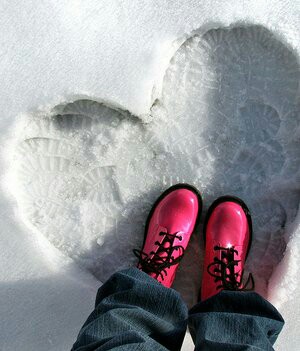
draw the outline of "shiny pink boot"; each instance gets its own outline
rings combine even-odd
[[[243,283],[243,273],[245,261],[251,246],[252,232],[252,223],[250,214],[248,209],[244,202],[238,198],[230,196],[224,196],[217,199],[209,208],[204,226],[205,251],[204,266],[204,270],[202,282],[201,299],[204,300],[216,294],[222,290],[232,290],[237,291],[254,290],[254,281],[251,273],[245,283]]]
[[[175,277],[176,271],[196,225],[198,224],[202,207],[202,201],[199,192],[193,187],[187,184],[178,184],[171,187],[162,194],[155,203],[150,212],[146,223],[144,243],[142,250],[134,250],[134,254],[139,258],[138,268],[145,272],[167,287],[171,287]]]

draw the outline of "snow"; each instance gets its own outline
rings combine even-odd
[[[256,289],[278,307],[288,322],[276,345],[276,350],[295,349],[299,338],[296,311],[299,306],[300,293],[297,289],[300,244],[299,205],[299,39],[299,3],[272,1],[221,2],[217,1],[125,1],[78,1],[27,2],[20,7],[18,1],[2,2],[1,7],[3,36],[0,40],[1,74],[1,166],[2,187],[0,201],[2,227],[0,265],[1,298],[0,311],[2,316],[0,348],[6,351],[19,349],[60,350],[69,349],[81,325],[91,310],[98,285],[117,269],[129,266],[135,262],[131,250],[141,244],[145,217],[154,199],[169,185],[184,181],[196,185],[202,192],[206,209],[215,197],[228,193],[242,197],[250,207],[254,223],[254,240],[247,266],[256,279]],[[203,245],[199,228],[194,236],[178,275],[175,285],[190,306],[197,301],[200,283]],[[192,349],[188,334],[184,349]]]

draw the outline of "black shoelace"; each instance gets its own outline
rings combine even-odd
[[[241,273],[235,272],[235,268],[241,260],[235,260],[233,256],[239,252],[232,247],[227,248],[225,247],[215,246],[214,249],[216,251],[221,251],[221,259],[215,257],[213,262],[208,265],[207,270],[208,273],[215,278],[215,282],[220,281],[220,285],[217,286],[217,289],[231,290],[240,291],[250,291],[254,289],[254,280],[252,274],[250,273],[246,282],[244,284],[243,281],[244,269]],[[240,274],[240,280],[238,278]]]
[[[139,265],[144,273],[152,273],[156,274],[156,279],[159,275],[164,281],[164,277],[167,273],[167,268],[168,268],[179,263],[183,257],[184,253],[184,247],[180,245],[174,246],[173,245],[176,238],[182,241],[182,237],[176,233],[175,234],[171,234],[164,232],[160,232],[158,236],[165,236],[161,243],[157,240],[154,245],[158,246],[157,252],[152,251],[148,254],[140,250],[134,249],[133,252],[139,260]],[[173,253],[176,251],[180,251],[178,257],[173,257]]]

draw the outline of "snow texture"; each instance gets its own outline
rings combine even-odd
[[[211,202],[220,195],[231,194],[241,197],[251,209],[254,225],[254,238],[246,269],[256,278],[256,290],[281,309],[287,321],[287,327],[278,342],[278,350],[285,350],[287,337],[292,351],[297,343],[297,317],[293,315],[298,302],[297,281],[300,243],[299,208],[300,190],[299,63],[298,18],[292,5],[287,6],[292,17],[284,28],[277,27],[282,21],[279,2],[273,2],[263,8],[234,5],[235,12],[222,14],[219,2],[211,2],[217,10],[214,19],[204,4],[192,5],[188,0],[181,10],[177,2],[172,9],[178,23],[172,23],[169,4],[158,5],[151,1],[147,2],[146,11],[134,1],[117,12],[125,30],[119,31],[113,11],[117,3],[103,4],[103,12],[95,16],[98,5],[92,1],[74,1],[73,5],[54,5],[54,11],[63,19],[62,38],[58,41],[52,40],[53,48],[45,53],[52,59],[47,70],[45,54],[39,46],[47,37],[46,29],[35,31],[45,8],[40,4],[32,13],[37,23],[28,29],[31,36],[39,36],[30,44],[36,53],[28,58],[13,46],[23,35],[19,24],[14,31],[9,31],[3,56],[8,76],[0,93],[16,100],[3,111],[1,140],[7,140],[2,149],[4,171],[2,199],[3,243],[7,250],[0,259],[8,268],[0,272],[4,291],[0,311],[8,317],[0,347],[4,350],[14,350],[26,344],[25,349],[65,350],[70,347],[81,324],[91,309],[98,281],[105,281],[115,270],[135,264],[132,249],[141,246],[145,218],[155,198],[167,187],[178,182],[187,182],[199,187],[204,199],[204,214]],[[203,244],[200,226],[193,237],[174,284],[190,306],[198,300],[201,277]],[[152,33],[142,40],[146,46],[137,50],[137,28],[145,32],[145,18]],[[133,33],[127,18],[135,14],[142,16]],[[274,22],[265,22],[263,14],[277,10]],[[14,9],[14,5],[7,5],[4,12],[8,22]],[[33,56],[38,59],[38,72],[31,66],[26,77],[25,71],[33,62]],[[20,337],[11,341],[10,334],[15,324]],[[110,18],[108,29],[95,18]],[[127,34],[129,39],[121,48],[116,47]],[[39,322],[38,332],[33,335],[30,329]],[[22,311],[16,303],[25,295]],[[107,43],[107,37],[110,31],[117,36]],[[192,15],[194,6],[204,16]],[[188,338],[183,349],[193,349]],[[47,17],[48,23],[53,30],[55,21]],[[82,21],[89,21],[89,30],[83,28]],[[29,319],[29,330],[22,325],[27,323],[22,315]],[[186,16],[190,19],[188,28],[184,25]],[[99,44],[97,34],[101,33],[103,41]],[[75,47],[66,44],[69,38]],[[20,14],[23,27],[27,25]],[[26,15],[25,7],[20,13]],[[154,15],[158,10],[161,17]]]

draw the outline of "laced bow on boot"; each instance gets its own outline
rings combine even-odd
[[[170,267],[179,263],[183,257],[184,253],[184,247],[180,245],[174,246],[173,245],[176,238],[182,241],[182,237],[176,233],[172,234],[165,232],[160,232],[158,236],[165,236],[161,243],[156,240],[155,244],[158,248],[156,252],[152,251],[148,254],[140,250],[134,249],[133,252],[135,256],[139,259],[138,265],[140,266],[141,270],[148,274],[152,273],[156,274],[156,279],[159,275],[164,281],[164,277],[167,273],[166,269]],[[179,251],[179,256],[175,258],[172,254],[176,251]]]
[[[250,273],[244,285],[243,280],[244,269],[241,273],[239,272],[235,272],[235,268],[241,260],[235,260],[234,255],[239,253],[234,247],[234,246],[226,248],[226,247],[215,246],[214,249],[216,251],[221,251],[221,259],[215,257],[213,262],[208,265],[207,270],[208,273],[215,278],[215,282],[220,281],[221,284],[217,286],[217,289],[231,290],[238,291],[250,291],[254,289],[254,280],[252,274]],[[238,280],[239,275],[242,277]]]

